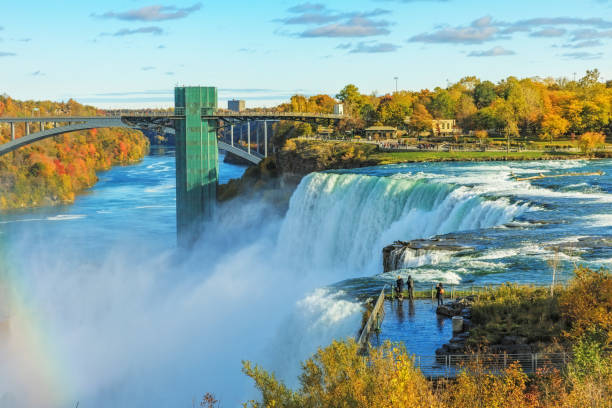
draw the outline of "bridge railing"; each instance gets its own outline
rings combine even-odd
[[[57,114],[46,116],[16,117],[0,117],[0,121],[29,121],[33,122],[42,121],[66,121],[87,120],[99,118],[146,117],[173,117],[185,115],[185,107],[177,107],[172,110],[165,111],[153,110],[102,110],[100,115],[79,116],[72,114]],[[286,118],[290,120],[294,118],[319,119],[342,119],[346,117],[342,115],[319,113],[285,112],[265,111],[267,112],[224,112],[216,111],[211,114],[209,108],[202,108],[201,115],[205,117],[234,118],[251,118],[254,120],[261,118],[279,119]]]
[[[233,118],[250,117],[268,117],[272,118],[285,117],[290,118],[294,117],[309,118],[334,119],[341,119],[345,117],[344,115],[317,113],[286,112],[267,111],[263,112],[216,112],[213,116]],[[202,116],[211,116],[208,112],[208,108],[202,108]]]

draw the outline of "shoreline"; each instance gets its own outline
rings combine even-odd
[[[459,152],[455,154],[452,152],[393,152],[377,153],[371,156],[373,160],[379,159],[378,165],[385,165],[409,163],[461,162],[473,162],[522,161],[551,161],[574,160],[599,160],[612,159],[612,152],[604,152],[605,156],[601,157],[595,155],[581,154],[564,155],[534,151],[528,154],[517,152],[511,152],[509,155],[504,152],[492,152],[487,154],[487,152]],[[410,155],[418,157],[410,158]],[[479,153],[477,154],[468,154],[470,153]],[[388,158],[383,156],[390,156]]]

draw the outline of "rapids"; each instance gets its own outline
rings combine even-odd
[[[203,394],[211,391],[227,406],[235,406],[255,395],[251,383],[240,373],[242,359],[257,361],[294,385],[299,362],[333,339],[354,335],[361,318],[361,301],[400,275],[413,275],[418,289],[439,281],[465,286],[492,284],[508,281],[545,284],[551,279],[547,260],[554,256],[553,245],[562,245],[560,279],[568,279],[575,264],[610,267],[611,247],[593,244],[593,239],[610,238],[612,226],[612,161],[449,163],[408,164],[312,174],[304,178],[292,197],[287,214],[281,217],[265,205],[239,199],[219,207],[217,220],[203,227],[202,238],[190,252],[175,248],[174,161],[172,151],[156,151],[138,165],[115,168],[100,175],[100,182],[68,207],[35,209],[0,214],[0,249],[5,313],[10,314],[10,328],[0,333],[0,407],[9,406],[105,406],[159,407],[197,404]],[[474,250],[460,255],[421,253],[402,259],[402,270],[382,274],[382,248],[396,240],[427,238],[447,234]],[[603,177],[576,177],[516,182],[510,176],[567,171],[605,171]],[[241,175],[243,167],[221,164],[221,182]]]

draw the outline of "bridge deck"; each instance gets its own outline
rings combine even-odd
[[[177,109],[173,112],[135,112],[113,115],[83,116],[41,116],[19,117],[0,117],[0,122],[56,122],[60,123],[65,122],[79,122],[92,120],[141,119],[155,119],[159,118],[174,119],[184,119],[184,111]],[[217,112],[211,115],[202,112],[202,120],[221,119],[254,120],[290,120],[295,119],[299,120],[310,119],[316,120],[316,119],[339,120],[347,118],[343,115],[312,113],[288,112]]]

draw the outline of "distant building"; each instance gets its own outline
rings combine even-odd
[[[228,110],[236,112],[240,112],[245,110],[246,108],[246,102],[243,100],[229,100],[228,103]]]
[[[372,126],[365,129],[365,134],[367,139],[375,139],[373,140],[383,139],[396,138],[398,132],[395,127],[385,126]]]
[[[343,104],[335,104],[334,107],[334,114],[339,115],[344,115]]]
[[[434,134],[441,135],[446,135],[446,136],[458,133],[461,133],[461,129],[458,128],[455,119],[436,119],[432,121],[432,130]]]

